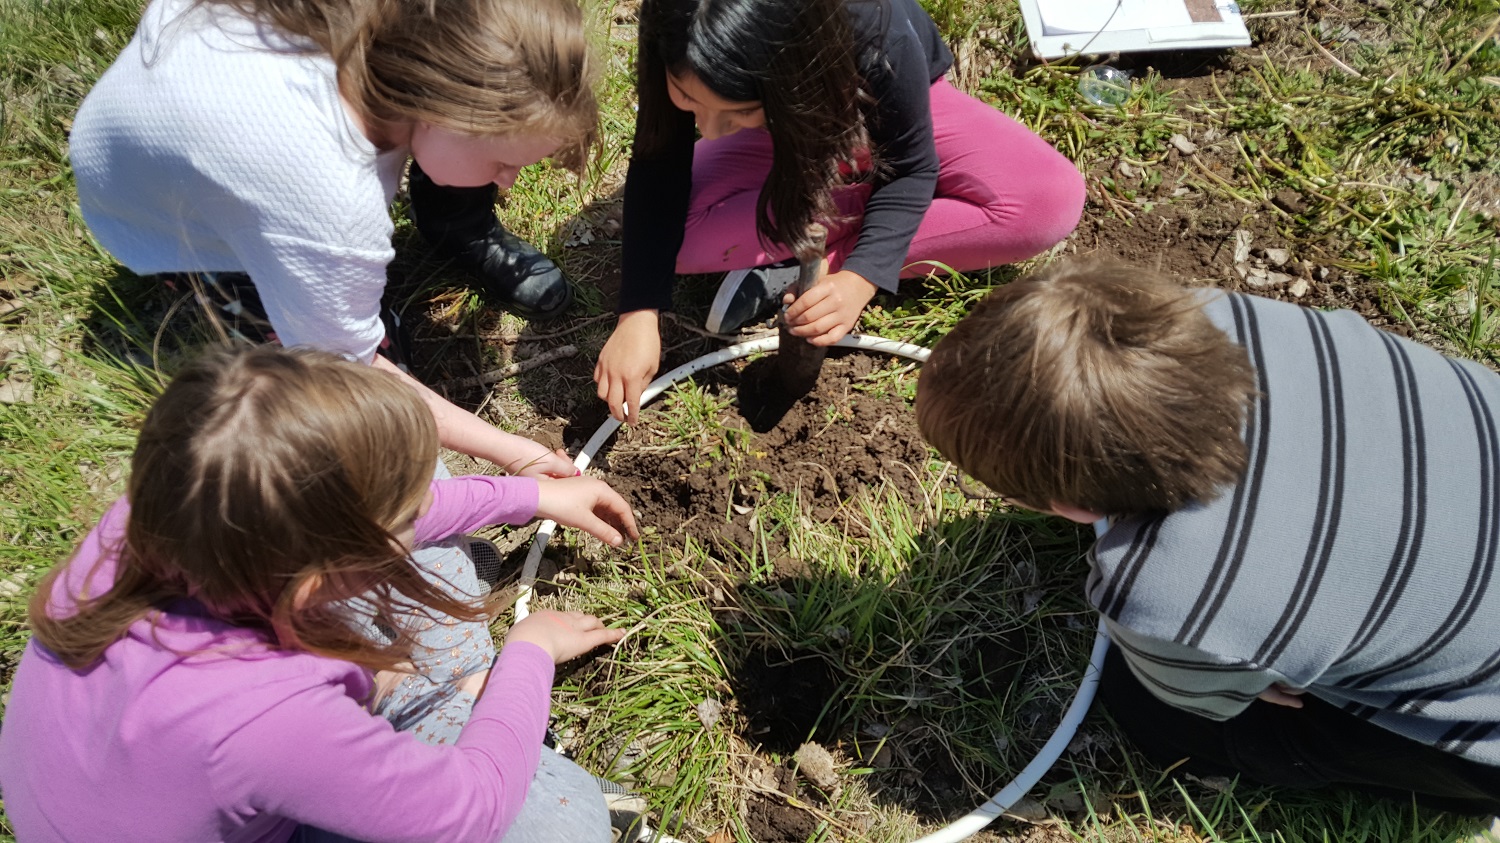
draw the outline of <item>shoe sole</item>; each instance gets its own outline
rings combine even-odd
[[[467,536],[467,552],[474,566],[480,586],[486,595],[493,592],[499,581],[505,561],[498,548],[493,542],[476,536]]]
[[[728,271],[720,285],[710,308],[708,316],[705,322],[705,329],[713,333],[726,333],[721,329],[729,307],[740,287],[751,270],[746,269]]]
[[[500,304],[499,306],[529,321],[539,322],[552,320],[565,314],[572,306],[575,300],[575,294],[571,283],[566,283],[565,288],[565,295],[560,305],[546,311],[540,311],[508,302]],[[486,300],[493,300],[493,297],[481,289],[481,293]]]

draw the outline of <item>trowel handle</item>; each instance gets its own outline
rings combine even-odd
[[[792,288],[795,297],[799,298],[817,282],[819,271],[826,253],[827,229],[823,224],[813,223],[808,226],[808,241],[806,246],[799,251],[797,256],[800,264],[798,276]]]

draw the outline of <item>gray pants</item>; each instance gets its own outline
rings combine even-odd
[[[476,697],[456,687],[457,681],[492,664],[496,650],[485,623],[440,623],[420,618],[394,619],[395,623],[410,624],[420,643],[412,658],[417,672],[407,677],[376,706],[375,712],[391,721],[398,731],[406,731],[429,745],[453,744],[470,715]],[[594,778],[571,761],[543,747],[540,764],[518,818],[502,838],[503,843],[608,843],[611,839],[610,820],[602,792]],[[417,548],[411,557],[430,580],[444,580],[456,591],[477,597],[482,591],[463,536]],[[357,843],[343,836],[304,826],[292,837],[292,843]],[[370,628],[371,637],[384,635],[374,623]],[[447,469],[439,465],[437,477],[448,478]],[[492,686],[488,693],[504,692]]]

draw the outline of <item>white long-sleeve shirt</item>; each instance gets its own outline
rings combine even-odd
[[[71,134],[71,154],[83,216],[99,242],[133,272],[243,271],[255,282],[277,335],[285,345],[310,345],[368,361],[385,333],[378,315],[393,231],[389,210],[406,156],[405,150],[379,151],[363,135],[339,98],[332,59],[222,7],[191,8],[187,0],[152,0],[134,37],[82,104]]]

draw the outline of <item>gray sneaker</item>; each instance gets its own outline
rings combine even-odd
[[[797,279],[800,270],[798,262],[791,259],[772,265],[728,272],[722,282],[709,311],[705,326],[708,331],[715,333],[732,333],[745,326],[768,318],[779,308],[783,294]]]
[[[648,806],[644,797],[615,782],[596,776],[595,779],[604,795],[613,831],[613,839],[619,843],[636,843],[650,833],[646,823]]]
[[[495,544],[485,539],[474,536],[468,536],[468,554],[475,566],[477,577],[485,594],[492,593],[497,586],[503,572],[505,560]]]

